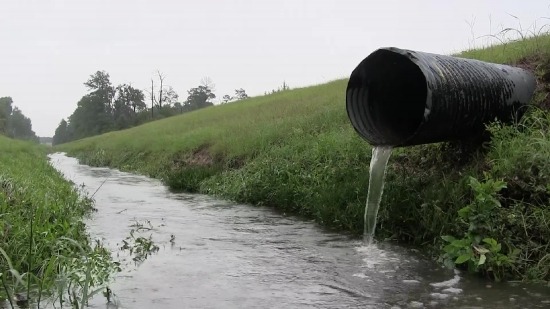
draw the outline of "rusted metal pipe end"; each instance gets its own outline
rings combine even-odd
[[[346,93],[346,106],[349,118],[356,131],[372,145],[404,146],[466,138],[482,131],[486,123],[496,119],[506,122],[521,117],[534,92],[536,81],[532,73],[519,68],[465,59],[393,48],[383,48],[375,51],[362,61],[351,74]]]

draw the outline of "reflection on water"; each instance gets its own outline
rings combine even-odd
[[[411,250],[387,243],[363,247],[362,240],[323,230],[313,223],[282,215],[267,208],[235,204],[218,200],[205,196],[170,192],[156,180],[104,168],[94,168],[78,165],[76,160],[59,154],[51,155],[52,164],[78,185],[83,184],[87,191],[93,193],[101,186],[95,195],[97,211],[86,221],[92,238],[101,238],[126,266],[111,287],[121,308],[400,308],[550,308],[549,292],[547,287],[489,283],[444,269]],[[161,249],[138,267],[128,262],[125,254],[117,251],[123,239],[127,237],[133,223],[149,220],[154,229],[147,232]],[[97,297],[91,303],[91,308],[105,308],[105,298]]]

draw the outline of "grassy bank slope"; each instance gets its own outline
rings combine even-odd
[[[314,218],[324,225],[360,233],[362,229],[371,148],[355,134],[347,118],[345,108],[345,79],[326,84],[289,91],[210,108],[155,122],[131,129],[86,139],[58,147],[89,164],[110,166],[139,172],[160,178],[174,188],[213,194],[242,202],[271,205],[280,209]],[[542,279],[550,279],[550,206],[550,141],[550,117],[547,112],[534,108],[527,113],[522,123],[511,127],[494,125],[490,128],[494,136],[490,144],[483,147],[454,143],[426,145],[394,150],[388,169],[386,189],[379,215],[378,236],[426,246],[441,254],[443,260],[495,277]],[[460,55],[486,60],[503,61],[535,70],[540,82],[535,101],[536,105],[544,106],[547,93],[546,69],[549,57],[543,52],[550,49],[550,37],[537,38],[482,50],[469,51]]]
[[[86,284],[99,285],[107,277],[112,269],[107,268],[99,269],[94,267],[103,264],[108,267],[110,259],[108,253],[99,247],[92,249],[89,244],[82,221],[83,216],[92,209],[90,200],[82,199],[70,183],[63,178],[48,162],[45,150],[36,144],[13,140],[0,136],[0,276],[3,285],[0,291],[0,307],[5,298],[13,299],[16,293],[20,300],[31,296],[33,302],[39,302],[42,291],[51,296],[52,290],[60,289],[60,296],[66,296],[65,291],[75,292],[70,297],[86,294],[83,289]],[[88,272],[90,277],[86,278],[86,268],[88,264],[94,265],[93,271]]]

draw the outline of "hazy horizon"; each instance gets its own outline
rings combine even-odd
[[[237,1],[148,1],[144,0],[94,1],[44,0],[40,1],[7,1],[0,3],[3,16],[0,20],[0,97],[11,96],[15,104],[30,119],[37,135],[51,137],[62,118],[66,118],[75,110],[77,101],[88,92],[83,83],[97,70],[109,72],[113,85],[130,82],[134,87],[144,90],[150,87],[150,80],[158,70],[166,76],[165,83],[173,87],[182,102],[187,96],[187,90],[198,85],[203,77],[210,77],[216,86],[215,93],[219,100],[226,94],[233,95],[235,89],[244,88],[249,95],[255,96],[279,87],[284,82],[292,88],[307,86],[347,77],[360,61],[377,48],[391,46],[436,53],[448,54],[492,42],[485,35],[495,34],[506,27],[527,30],[537,29],[549,22],[544,17],[550,16],[549,1],[538,0],[521,3],[517,1],[427,1],[406,2],[394,0],[377,3],[364,1]]]

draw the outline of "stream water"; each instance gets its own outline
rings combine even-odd
[[[96,168],[78,164],[77,160],[55,153],[51,158],[51,163],[68,178],[92,193],[100,188],[94,196],[97,210],[86,221],[91,238],[102,240],[112,251],[115,259],[127,258],[118,249],[136,222],[150,222],[153,229],[146,232],[161,249],[138,266],[127,262],[111,287],[121,308],[372,308],[550,308],[550,289],[544,286],[504,283],[493,283],[442,268],[415,250],[383,242],[367,246],[359,239],[322,229],[314,223],[275,212],[269,208],[242,205],[195,194],[173,193],[156,180],[107,168]],[[105,297],[95,297],[90,304],[91,308],[106,308]]]

